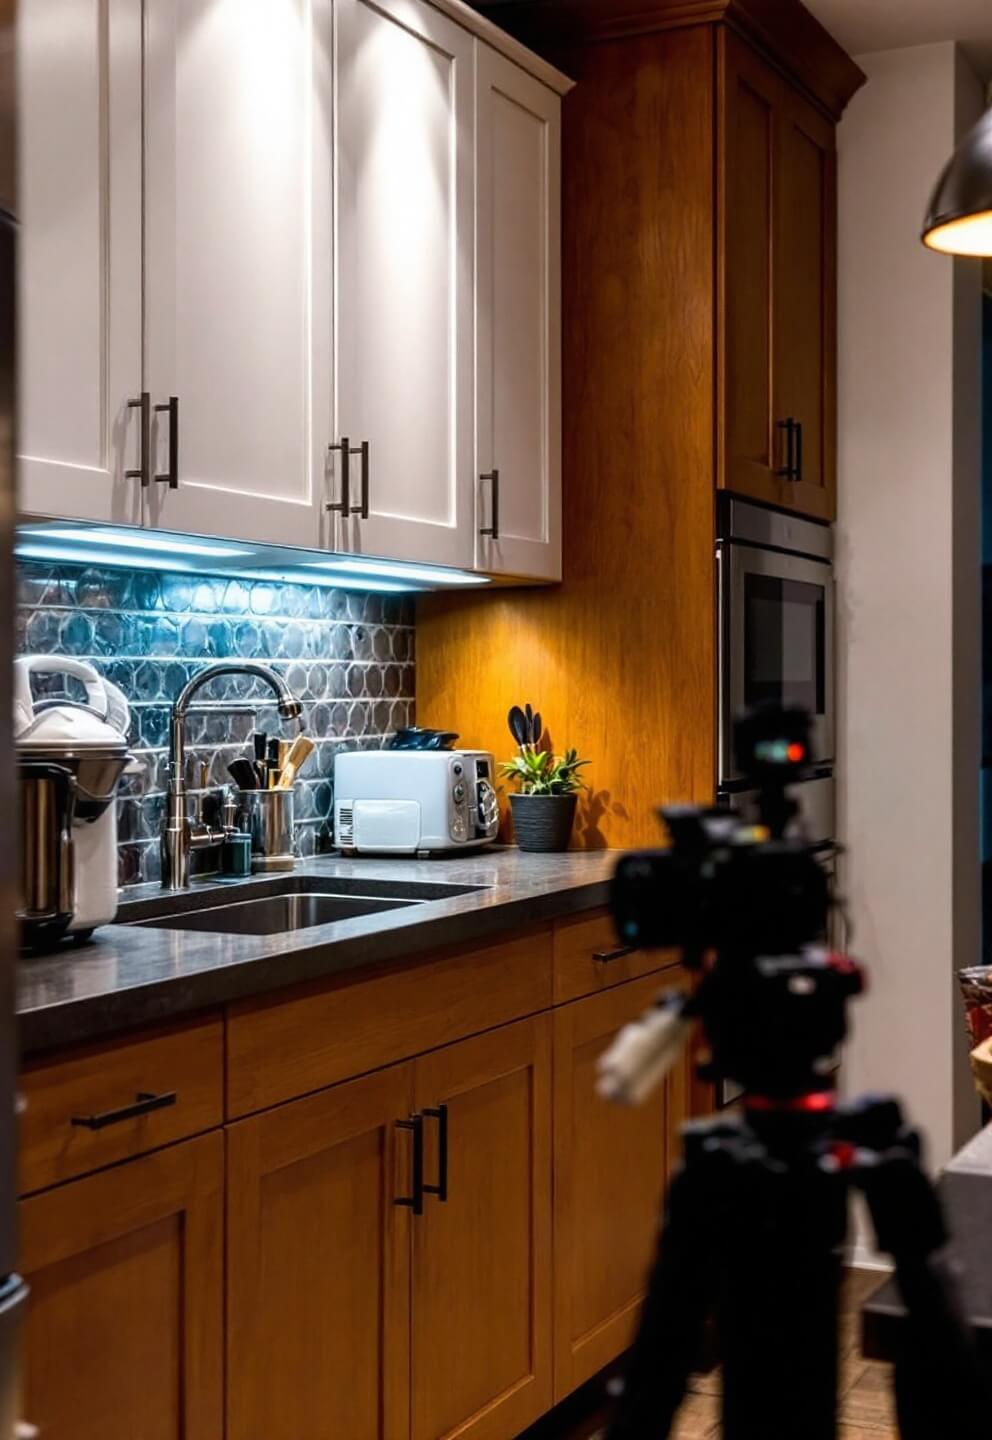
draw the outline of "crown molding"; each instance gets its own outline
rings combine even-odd
[[[639,37],[666,30],[702,24],[725,24],[735,29],[799,82],[805,91],[835,120],[839,119],[851,97],[866,80],[864,73],[799,0],[479,0],[479,8],[491,19],[540,53],[552,54],[567,67],[567,52],[590,45]]]

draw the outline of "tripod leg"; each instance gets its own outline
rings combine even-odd
[[[875,1164],[863,1168],[859,1179],[870,1209],[879,1248],[893,1255],[897,1282],[908,1313],[900,1332],[900,1348],[896,1361],[896,1400],[902,1440],[939,1440],[980,1433],[988,1423],[988,1395],[966,1322],[960,1311],[954,1276],[946,1249],[947,1236],[937,1193],[919,1166],[913,1149],[898,1147],[883,1153]]]
[[[842,1244],[846,1230],[847,1188],[843,1177],[798,1154],[791,1165],[781,1165],[756,1148],[748,1155],[743,1149],[731,1177],[736,1214],[726,1249],[726,1273],[718,1309],[724,1376],[724,1440],[834,1440],[836,1429],[838,1310]]]
[[[684,1397],[688,1378],[701,1352],[703,1333],[711,1296],[709,1213],[707,1174],[696,1170],[690,1158],[673,1180],[668,1194],[658,1250],[625,1379],[625,1389],[607,1434],[608,1440],[662,1440],[669,1435],[677,1409]]]

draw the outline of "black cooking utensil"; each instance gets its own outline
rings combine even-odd
[[[527,743],[532,744],[534,739],[533,730],[533,724],[534,712],[529,702],[525,707],[527,738]]]
[[[536,745],[540,740],[543,733],[543,725],[540,713],[535,713],[532,726],[532,739],[531,743]]]
[[[253,762],[246,758],[238,758],[228,764],[228,771],[238,788],[242,790],[250,790],[259,788],[257,775]]]
[[[510,710],[508,716],[508,723],[511,734],[518,744],[522,747],[527,744],[527,723],[524,713],[519,706],[513,706]]]

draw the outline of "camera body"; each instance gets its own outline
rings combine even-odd
[[[649,1022],[665,1045],[673,1024],[700,1017],[712,1053],[714,1072],[738,1082],[750,1096],[764,1096],[777,1103],[829,1089],[835,1053],[846,1033],[846,1001],[862,989],[862,973],[854,962],[831,953],[822,942],[834,901],[826,873],[801,835],[789,832],[797,811],[787,788],[806,774],[810,752],[808,715],[800,709],[768,707],[744,715],[734,728],[739,769],[759,791],[759,824],[755,825],[729,811],[681,806],[660,811],[673,843],[669,848],[634,852],[622,858],[614,875],[611,904],[620,942],[638,948],[680,948],[685,966],[703,973],[689,1001],[664,1003]],[[648,1034],[633,1069],[657,1047]]]

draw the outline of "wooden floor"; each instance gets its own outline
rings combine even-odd
[[[858,1310],[862,1301],[880,1285],[884,1277],[874,1271],[850,1272],[846,1285],[840,1341],[841,1384],[839,1440],[898,1440],[892,1396],[890,1367],[864,1360],[860,1355]],[[720,1440],[720,1376],[716,1373],[694,1378],[671,1440]],[[538,1426],[519,1440],[596,1440],[603,1435],[604,1412],[576,1416],[574,1411],[558,1423]]]

